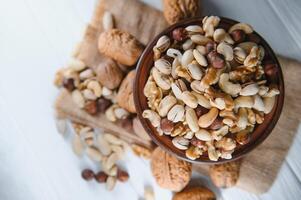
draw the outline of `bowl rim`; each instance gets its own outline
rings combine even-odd
[[[268,48],[271,53],[271,57],[273,61],[278,67],[278,76],[279,80],[278,87],[281,92],[277,99],[277,104],[274,105],[275,112],[271,119],[266,129],[262,130],[262,135],[250,144],[248,148],[242,148],[238,154],[234,156],[230,159],[218,159],[218,161],[204,160],[199,159],[193,160],[189,159],[185,156],[180,155],[172,150],[164,143],[157,139],[146,121],[142,116],[142,107],[139,96],[139,79],[143,65],[142,65],[144,60],[153,49],[157,41],[161,36],[170,34],[172,30],[178,27],[183,27],[201,21],[205,16],[200,17],[196,17],[180,21],[166,28],[153,38],[148,44],[141,55],[137,64],[136,71],[136,75],[134,83],[134,101],[136,109],[137,115],[141,123],[145,130],[154,142],[160,147],[167,152],[175,156],[180,159],[196,164],[219,164],[228,162],[236,160],[241,158],[249,153],[257,147],[269,136],[276,125],[280,117],[283,108],[285,92],[283,75],[281,66],[277,58],[275,53],[266,40],[259,34],[254,30],[253,33],[260,38],[261,43],[262,43]],[[227,23],[241,23],[237,21],[226,17],[219,16],[221,20]]]

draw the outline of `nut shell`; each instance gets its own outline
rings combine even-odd
[[[112,58],[118,62],[125,65],[130,66],[134,65],[137,61],[143,50],[143,47],[140,42],[135,39],[132,35],[126,32],[117,29],[114,29],[107,31],[100,34],[98,42],[98,48],[100,52],[109,57]]]
[[[160,187],[174,191],[179,191],[183,189],[188,183],[189,182],[191,177],[192,167],[191,163],[185,162],[187,161],[180,160],[173,156],[172,156],[164,151],[158,147],[154,151],[151,158],[151,170],[154,177],[156,181]]]
[[[241,161],[233,161],[231,162],[230,162],[222,164],[218,164],[210,166],[209,171],[210,176],[212,181],[217,187],[225,188],[234,187],[239,177],[239,174]]]
[[[136,111],[134,103],[133,90],[133,86],[136,73],[136,71],[135,70],[131,70],[124,79],[121,84],[118,92],[116,97],[118,105],[123,108],[132,113],[136,113]]]
[[[212,191],[205,187],[191,187],[193,188],[188,188],[183,190],[183,191],[177,193],[173,196],[172,200],[214,200],[216,199],[215,195]]]
[[[169,24],[173,24],[177,22],[186,18],[189,18],[197,16],[199,9],[199,0],[163,0],[163,10],[164,16],[167,21]]]
[[[111,59],[106,59],[96,67],[95,72],[97,74],[97,78],[100,83],[104,86],[110,89],[114,89],[118,87],[120,84],[123,78],[123,73],[121,69],[119,67],[116,62]]]

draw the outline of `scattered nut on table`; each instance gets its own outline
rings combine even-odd
[[[179,191],[183,189],[188,183],[190,180],[192,171],[192,167],[191,163],[185,162],[187,161],[180,160],[173,156],[172,156],[164,151],[158,147],[154,150],[154,151],[151,158],[151,167],[152,173],[155,179],[159,186],[173,191]]]
[[[268,81],[269,76],[276,73],[277,65],[264,65],[264,60],[269,59],[263,46],[252,41],[248,41],[249,35],[253,33],[253,28],[247,24],[241,23],[226,27],[220,24],[221,19],[217,16],[207,16],[203,18],[202,23],[190,25],[186,27],[178,27],[171,31],[170,35],[161,36],[154,47],[154,66],[151,70],[144,88],[144,94],[147,99],[148,108],[144,110],[143,115],[158,131],[159,136],[169,137],[175,147],[185,152],[186,156],[192,160],[206,157],[210,160],[215,161],[222,159],[231,159],[233,153],[237,147],[248,144],[253,131],[257,125],[263,123],[265,115],[271,113],[280,92],[276,86]],[[164,0],[165,15],[171,24],[186,15],[182,12],[184,8],[188,11],[194,1]],[[178,15],[173,15],[175,10]]]

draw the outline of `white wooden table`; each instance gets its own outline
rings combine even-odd
[[[118,184],[113,192],[107,192],[102,185],[84,182],[80,176],[80,170],[85,167],[94,165],[88,161],[78,159],[73,153],[67,140],[57,134],[53,118],[53,103],[58,92],[52,83],[55,71],[67,62],[74,44],[80,40],[84,25],[89,21],[96,0],[0,0],[0,67],[1,71],[0,86],[0,200],[49,200],[112,199],[139,199],[143,194],[144,185],[153,185],[157,199],[171,199],[171,193],[159,188],[155,185],[150,173],[148,162],[140,159],[130,153],[125,157],[126,163],[125,167],[131,175],[130,182],[126,184]],[[204,0],[205,13],[226,16],[252,24],[256,30],[268,40],[277,53],[301,60],[301,26],[300,22],[301,2],[297,0],[255,0],[249,1],[229,0],[225,1],[217,0]],[[259,197],[234,188],[221,191],[221,198],[226,199],[300,199],[301,193],[301,163],[299,153],[301,149],[301,129],[298,134],[275,183],[269,192]],[[161,8],[160,0],[146,0],[157,8]]]

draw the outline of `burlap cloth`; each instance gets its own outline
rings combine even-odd
[[[259,194],[268,191],[275,179],[295,136],[301,117],[301,88],[299,85],[299,79],[301,75],[301,64],[295,61],[279,57],[280,62],[284,73],[285,87],[286,92],[283,112],[277,125],[270,136],[257,149],[253,151],[244,158],[241,168],[239,180],[237,186],[247,191]],[[145,45],[156,35],[167,26],[167,24],[161,12],[137,0],[100,0],[96,7],[91,21],[88,26],[81,44],[79,52],[76,57],[84,61],[88,66],[93,67],[97,66],[102,61],[102,57],[97,50],[97,41],[99,33],[102,31],[102,17],[105,9],[113,14],[115,21],[115,27],[129,32]],[[150,142],[141,141],[141,139],[132,133],[121,128],[119,124],[115,124],[107,121],[104,116],[100,115],[96,117],[92,117],[80,109],[77,109],[74,105],[68,92],[62,91],[56,102],[56,110],[60,115],[82,123],[88,124],[94,127],[110,130],[124,138],[135,143],[139,143],[149,147]],[[203,173],[207,173],[208,166],[194,166],[194,169]]]

